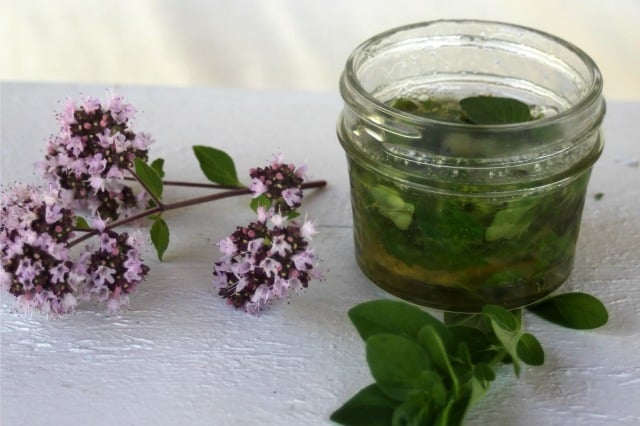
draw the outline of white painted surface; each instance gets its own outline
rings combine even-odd
[[[346,160],[333,132],[341,101],[337,93],[326,93],[124,87],[118,91],[139,109],[135,129],[151,132],[158,142],[151,147],[151,157],[166,157],[167,177],[200,180],[200,173],[189,146],[206,143],[226,150],[236,159],[240,173],[271,158],[271,152],[282,151],[290,162],[309,162],[311,178],[326,178],[330,185],[322,191],[308,191],[304,210],[318,220],[320,232],[314,239],[327,280],[313,283],[306,294],[276,305],[258,318],[231,309],[211,290],[211,266],[217,255],[214,243],[254,216],[246,207],[247,198],[230,199],[166,215],[173,237],[164,263],[157,263],[149,246],[146,257],[152,273],[133,298],[130,310],[109,317],[98,307],[82,305],[78,313],[55,321],[36,315],[27,317],[11,313],[12,296],[3,293],[1,311],[1,353],[0,424],[5,425],[324,425],[330,413],[371,380],[364,358],[363,346],[347,318],[346,311],[358,302],[386,296],[363,277],[353,260]],[[547,360],[543,367],[526,368],[518,381],[506,367],[484,400],[469,415],[467,425],[640,425],[640,168],[620,160],[640,157],[640,103],[611,103],[605,123],[607,145],[590,184],[574,272],[562,290],[582,290],[600,297],[610,309],[610,324],[596,331],[580,332],[564,330],[525,314],[526,327],[545,345]],[[31,164],[42,157],[47,137],[58,130],[53,114],[65,96],[104,95],[102,86],[0,84],[1,131],[0,172],[2,186],[14,181],[35,182]],[[174,188],[166,190],[166,199],[179,200],[192,193]],[[605,193],[601,201],[593,199],[597,192]]]

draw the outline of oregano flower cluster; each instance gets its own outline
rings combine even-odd
[[[143,261],[143,237],[139,229],[132,232],[115,232],[116,227],[135,224],[140,227],[142,218],[151,218],[150,239],[161,261],[170,239],[169,228],[163,217],[164,212],[234,196],[254,194],[252,206],[259,216],[257,221],[236,231],[220,245],[224,253],[223,259],[216,264],[218,284],[227,289],[219,292],[235,306],[256,313],[273,299],[284,297],[291,291],[300,291],[308,286],[310,280],[320,276],[312,270],[316,265],[315,255],[309,244],[315,229],[311,221],[293,222],[302,199],[302,189],[325,186],[325,181],[304,182],[304,169],[285,162],[277,155],[268,167],[250,169],[251,185],[245,188],[237,179],[234,162],[225,152],[207,146],[193,146],[194,152],[204,174],[212,183],[164,181],[163,158],[149,163],[148,147],[152,140],[147,133],[135,133],[130,126],[136,109],[120,97],[111,95],[103,106],[96,98],[88,97],[79,106],[70,99],[59,116],[60,132],[49,140],[45,159],[35,164],[45,182],[45,187],[18,184],[3,191],[0,225],[0,287],[16,297],[15,310],[20,311],[40,311],[54,316],[73,312],[81,299],[104,304],[110,313],[130,305],[129,298],[148,275],[150,269]],[[163,201],[164,185],[173,185],[215,189],[221,192],[170,203]],[[138,182],[135,190],[128,182]]]
[[[90,279],[84,290],[85,297],[90,298],[95,296],[99,301],[106,302],[109,311],[116,311],[129,305],[129,294],[133,293],[149,271],[149,267],[144,264],[141,257],[142,238],[139,232],[130,235],[126,232],[119,234],[111,230],[106,230],[99,235],[100,247],[92,253],[88,260],[87,273]]]
[[[146,162],[148,158],[148,147],[152,140],[149,134],[133,132],[130,125],[136,111],[133,106],[124,102],[120,96],[111,96],[104,107],[97,99],[89,97],[78,107],[72,100],[68,100],[63,112],[58,115],[61,131],[49,140],[45,160],[37,165],[44,180],[60,190],[62,200],[66,206],[74,208],[81,207],[89,208],[92,213],[104,219],[116,219],[137,209],[142,201],[124,181],[136,158]]]
[[[128,299],[121,297],[122,289],[134,289],[149,269],[142,264],[139,252],[132,248],[126,251],[126,263],[120,262],[120,280],[100,293],[94,291],[98,276],[95,258],[111,260],[100,264],[112,266],[117,263],[121,247],[105,244],[105,236],[116,241],[129,240],[127,234],[118,234],[112,231],[100,234],[101,246],[96,252],[89,244],[80,253],[72,250],[76,216],[72,210],[60,207],[59,191],[32,186],[17,185],[2,194],[2,214],[0,218],[0,263],[2,267],[0,274],[0,287],[16,297],[16,309],[23,312],[38,311],[55,315],[70,313],[75,310],[80,295],[106,303],[109,310],[114,311]],[[108,269],[101,279],[114,283],[114,276]],[[102,254],[106,246],[116,261]]]
[[[250,188],[259,204],[265,203],[271,206],[275,213],[282,215],[287,215],[301,206],[302,196],[301,186],[304,180],[305,167],[296,168],[294,164],[288,164],[283,161],[283,157],[279,154],[274,157],[269,166],[262,168],[254,168],[250,170],[251,181]]]
[[[218,243],[218,247],[223,256],[214,266],[214,285],[219,289],[218,294],[227,300],[229,304],[237,308],[244,308],[248,313],[256,314],[276,299],[288,299],[291,292],[301,292],[308,287],[309,281],[313,278],[321,278],[320,274],[314,269],[317,265],[316,256],[309,244],[316,231],[313,222],[306,220],[301,224],[294,220],[288,220],[271,209],[267,210],[263,207],[258,207],[258,220],[244,227],[237,227],[236,231]]]

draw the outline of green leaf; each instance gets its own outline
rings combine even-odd
[[[507,331],[514,332],[519,329],[519,323],[518,319],[514,314],[502,307],[497,305],[485,305],[482,310],[482,313],[491,319],[494,324],[496,324],[502,328]]]
[[[475,124],[488,125],[510,124],[526,122],[532,119],[530,109],[528,105],[516,99],[490,96],[475,96],[462,99],[459,103],[462,110],[468,120]]]
[[[90,225],[88,223],[84,218],[80,216],[76,216],[76,219],[75,228],[83,230],[87,230],[91,229]]]
[[[608,320],[608,313],[606,308],[602,302],[593,296],[585,293],[576,292],[574,293],[568,293],[550,297],[527,307],[529,311],[546,320],[568,328],[579,329],[594,329],[602,326],[606,324]]]
[[[459,386],[460,388],[458,377],[453,368],[450,362],[446,346],[439,334],[432,326],[428,325],[422,328],[418,336],[418,341],[427,351],[434,365],[443,373],[449,376],[450,380],[451,380],[452,392],[456,399],[459,394]]]
[[[507,353],[511,356],[515,374],[519,377],[520,371],[520,360],[518,354],[517,348],[522,332],[520,328],[520,321],[516,316],[507,310],[497,305],[485,305],[481,312],[488,317],[491,321],[492,328],[499,341],[503,346]]]
[[[428,409],[428,406],[423,406],[418,404],[413,401],[406,401],[399,405],[398,405],[394,411],[390,426],[417,426],[421,424],[429,424],[425,422],[422,422],[423,410]]]
[[[162,218],[158,217],[156,219],[151,227],[150,232],[151,241],[156,249],[157,255],[159,260],[162,261],[164,253],[168,247],[170,238],[170,234],[169,229],[166,223]]]
[[[463,420],[470,408],[482,398],[487,392],[490,386],[491,381],[495,380],[495,373],[487,364],[479,363],[473,367],[469,382],[466,387],[467,391],[458,398],[450,400],[448,405],[441,411],[440,416],[435,424],[438,426],[458,426],[463,424]]]
[[[286,214],[288,215],[286,216],[288,220],[292,220],[300,216],[301,214],[297,211],[293,210]]]
[[[407,230],[413,219],[414,207],[413,205],[404,201],[397,192],[383,185],[377,185],[370,189],[371,194],[375,202],[375,206],[381,215],[392,221],[399,230]]]
[[[427,397],[431,401],[438,407],[442,407],[447,403],[448,395],[448,391],[444,383],[441,375],[437,371],[429,369],[430,370],[425,370],[420,374],[419,383],[420,388]]]
[[[391,398],[398,401],[405,401],[411,394],[420,389],[420,377],[422,372],[430,368],[430,361],[427,353],[421,346],[405,337],[389,334],[378,334],[370,337],[366,340],[366,355],[370,370],[377,384],[384,393]]]
[[[486,334],[474,327],[460,326],[450,326],[449,331],[452,337],[454,344],[458,351],[457,356],[463,363],[476,363],[482,361],[486,361],[494,355],[495,351],[493,348],[493,329],[489,330]],[[464,357],[459,353],[461,344],[465,346],[466,352]],[[466,362],[467,354],[471,361]],[[487,322],[491,328],[491,322],[487,321]]]
[[[521,335],[517,345],[517,353],[520,359],[527,364],[536,366],[544,364],[544,350],[536,337],[529,333],[525,333]]]
[[[238,179],[234,162],[232,158],[225,152],[212,147],[196,145],[193,149],[195,155],[205,176],[211,181],[218,184],[241,187],[242,185]]]
[[[393,414],[391,425],[394,426],[413,426],[428,425],[432,423],[432,406],[423,396],[418,394],[413,396],[396,407]]]
[[[485,395],[489,388],[492,381],[495,380],[495,374],[491,367],[484,363],[477,363],[474,367],[472,375],[471,389],[471,396],[468,407],[472,406],[474,404]]]
[[[444,325],[439,320],[423,310],[417,307],[404,302],[388,300],[376,300],[359,304],[349,310],[348,315],[363,340],[366,340],[373,335],[381,333],[387,333],[401,335],[416,340],[421,329],[427,325],[431,325],[443,338],[448,346],[446,339],[447,333]]]
[[[514,207],[501,210],[496,213],[493,221],[486,231],[485,235],[485,239],[490,242],[502,239],[509,239],[517,237],[527,230],[535,217],[537,210],[531,206],[523,206],[519,207]]]
[[[162,179],[154,169],[143,161],[137,158],[136,157],[134,161],[135,167],[135,172],[138,177],[144,184],[153,196],[160,200],[162,199],[163,185]]]
[[[161,158],[156,158],[150,165],[162,179],[163,178],[165,177],[164,168],[163,170],[165,160]]]
[[[262,194],[257,197],[251,199],[250,206],[253,211],[256,212],[259,207],[263,207],[267,210],[271,207],[272,203],[272,199],[266,196],[265,194]]]
[[[360,391],[350,399],[330,416],[331,421],[347,426],[388,426],[391,422],[397,403],[382,392],[376,384],[371,384]]]

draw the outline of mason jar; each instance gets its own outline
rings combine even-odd
[[[421,23],[393,29],[363,42],[350,54],[339,84],[345,105],[338,122],[337,134],[346,154],[350,178],[356,259],[362,271],[373,282],[391,294],[425,306],[457,312],[477,312],[486,304],[497,304],[509,309],[533,303],[558,288],[571,273],[590,170],[604,147],[600,129],[605,111],[601,75],[594,61],[579,48],[552,35],[529,28],[498,22],[470,20],[450,20]],[[512,99],[526,105],[532,119],[521,122],[473,122],[456,108],[467,98]],[[416,113],[417,108],[428,108],[436,104],[433,115]]]

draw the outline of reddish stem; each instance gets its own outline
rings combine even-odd
[[[182,181],[162,180],[163,184],[167,186],[177,186],[198,188],[219,189],[235,189],[239,188],[238,186],[226,185],[209,183],[205,183],[189,182]],[[124,180],[135,181],[139,181],[132,177],[125,177]]]
[[[251,194],[250,188],[237,188],[235,189],[230,189],[226,191],[185,200],[173,203],[165,204],[161,202],[157,202],[157,206],[138,213],[134,215],[112,222],[105,226],[105,230],[112,229],[135,221],[155,214],[167,211],[191,206],[230,197]],[[100,231],[94,229],[87,232],[83,235],[74,240],[70,241],[66,246],[72,247],[100,233]],[[323,180],[319,180],[301,184],[301,188],[306,189],[317,188],[326,186],[327,182]]]

